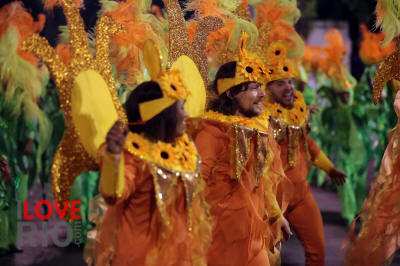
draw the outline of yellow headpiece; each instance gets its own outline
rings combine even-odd
[[[299,76],[298,69],[293,62],[293,61],[287,58],[287,47],[283,41],[276,41],[271,43],[267,49],[266,54],[266,70],[270,77],[270,81],[288,78],[293,78]]]
[[[307,79],[305,73],[301,73],[300,63],[304,53],[304,41],[296,31],[293,24],[299,17],[299,11],[293,1],[282,1],[273,0],[269,1],[263,1],[255,7],[257,11],[254,22],[258,29],[258,37],[256,45],[254,48],[256,52],[261,58],[265,65],[267,73],[271,76],[271,81],[286,78],[295,78],[305,82]]]
[[[139,111],[142,121],[145,122],[151,119],[164,110],[172,105],[179,100],[184,100],[188,97],[190,93],[184,83],[179,70],[162,71],[162,59],[161,54],[152,41],[149,40],[144,43],[143,53],[144,63],[152,80],[153,81],[158,83],[163,93],[163,97],[145,102],[139,103]]]
[[[217,84],[218,95],[222,94],[231,88],[242,83],[247,82],[258,82],[262,84],[269,81],[269,77],[265,70],[264,65],[260,58],[252,55],[248,55],[246,51],[246,42],[248,35],[244,32],[242,32],[240,43],[240,50],[239,59],[236,65],[235,77],[218,79]]]

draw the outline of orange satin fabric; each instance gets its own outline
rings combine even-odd
[[[310,136],[307,136],[307,142],[309,153],[308,155],[305,147],[304,138],[300,138],[298,147],[296,151],[296,162],[293,168],[288,168],[288,145],[287,140],[281,141],[279,144],[281,148],[281,158],[286,170],[285,173],[288,179],[291,180],[294,186],[294,193],[289,193],[284,185],[280,185],[278,191],[279,195],[286,194],[291,194],[289,204],[285,216],[305,249],[306,265],[324,265],[325,249],[325,242],[323,225],[320,211],[310,190],[310,186],[306,179],[312,163],[321,151],[319,147]]]
[[[313,139],[308,135],[307,138],[307,142],[309,153],[309,155],[307,154],[304,141],[304,138],[300,138],[299,141],[298,147],[296,150],[296,162],[293,167],[289,168],[288,163],[288,144],[287,139],[279,142],[281,153],[280,153],[286,176],[290,179],[295,186],[295,194],[291,195],[290,204],[288,204],[292,206],[304,199],[309,188],[309,185],[307,181],[307,176],[310,170],[312,163],[321,151],[320,149]]]
[[[389,133],[389,142],[383,157],[378,175],[375,180],[373,185],[370,190],[368,197],[364,202],[360,214],[362,223],[362,227],[356,238],[350,246],[345,255],[345,261],[344,265],[372,265],[370,266],[381,265],[390,262],[396,250],[400,249],[400,154],[399,149],[400,131],[399,124]],[[353,227],[357,218],[353,222]]]
[[[188,232],[188,214],[183,183],[179,179],[178,184],[174,186],[167,200],[167,212],[170,219],[170,225],[165,224],[156,206],[153,178],[150,172],[150,167],[149,163],[140,159],[125,151],[125,184],[122,196],[116,199],[103,195],[109,206],[104,215],[96,245],[95,255],[96,265],[106,265],[111,257],[110,253],[114,252],[112,259],[112,265],[206,265],[206,254],[211,233],[208,219],[204,219],[205,210],[198,197],[193,201],[192,206],[193,232]]]
[[[275,195],[271,198],[275,203],[267,204],[263,193],[269,194],[264,187],[266,183],[261,180],[257,183],[253,167],[255,160],[255,141],[251,141],[249,156],[238,182],[234,173],[235,166],[230,164],[230,153],[234,146],[234,139],[231,135],[232,125],[209,120],[203,120],[201,129],[193,135],[197,147],[202,159],[202,166],[203,178],[207,181],[206,194],[206,199],[211,208],[211,213],[213,220],[213,239],[208,254],[208,265],[228,265],[232,266],[255,265],[269,265],[267,248],[273,241],[272,231],[268,221],[267,211],[273,212],[274,205],[278,208]],[[283,170],[280,160],[274,160],[270,167],[270,171],[283,176]],[[269,152],[279,155],[279,149],[271,134]]]

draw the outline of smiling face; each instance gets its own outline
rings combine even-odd
[[[236,111],[235,115],[242,116],[251,117],[260,115],[263,107],[262,102],[265,96],[265,94],[259,83],[255,82],[250,83],[242,85],[248,88],[241,91],[233,97],[237,101],[238,107],[237,111]]]
[[[267,92],[272,96],[274,100],[284,107],[290,110],[293,106],[295,98],[295,89],[294,84],[292,79],[281,79],[279,80],[271,81],[271,82],[267,84]]]

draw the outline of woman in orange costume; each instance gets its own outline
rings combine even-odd
[[[188,93],[180,77],[179,72],[161,72],[156,81],[146,82],[138,86],[130,95],[126,103],[126,108],[129,124],[129,134],[127,129],[121,129],[122,124],[117,122],[108,133],[105,144],[99,149],[101,170],[100,191],[109,206],[101,223],[95,251],[95,265],[108,265],[111,260],[113,265],[206,265],[207,248],[211,238],[211,224],[206,212],[202,194],[204,183],[200,174],[200,160],[193,142],[184,134],[186,113],[183,107],[184,101]]]
[[[207,181],[206,194],[206,199],[211,208],[211,213],[213,220],[213,238],[208,255],[208,265],[270,265],[267,250],[273,250],[276,238],[281,228],[277,226],[279,230],[275,230],[270,225],[271,220],[276,220],[279,224],[284,223],[285,232],[290,234],[290,229],[282,215],[276,200],[276,186],[284,174],[279,157],[279,149],[270,131],[265,126],[263,122],[268,114],[264,113],[260,116],[262,109],[261,101],[265,95],[260,85],[266,77],[262,63],[257,59],[246,56],[242,54],[241,59],[224,64],[219,68],[213,87],[219,96],[211,105],[211,111],[206,112],[201,118],[191,119],[188,127],[193,137],[202,159],[202,168],[203,178]]]
[[[296,75],[296,69],[293,63],[285,58],[272,58],[266,68],[271,77],[266,89],[267,95],[264,105],[271,114],[269,124],[281,149],[281,157],[286,176],[292,181],[296,191],[291,197],[285,216],[305,249],[306,265],[324,265],[325,249],[325,242],[322,219],[319,208],[311,193],[307,177],[309,171],[312,164],[326,172],[335,184],[343,185],[346,175],[337,169],[333,165],[309,135],[309,113],[301,93],[295,90],[292,78]],[[278,57],[282,54],[286,54],[286,47],[279,43],[272,43],[268,49],[267,54]],[[287,193],[285,186],[279,186],[277,195]]]

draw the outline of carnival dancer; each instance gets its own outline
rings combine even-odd
[[[359,215],[363,224],[355,240],[352,236],[357,218],[353,221],[349,236],[352,242],[345,255],[344,265],[386,265],[390,264],[396,251],[400,248],[398,238],[400,233],[399,198],[400,184],[399,179],[400,167],[398,146],[399,136],[399,121],[396,125],[389,133],[389,142],[382,159],[378,174],[370,190],[368,197],[364,202]],[[381,93],[388,81],[400,79],[400,71],[397,69],[400,61],[400,44],[397,40],[395,51],[381,62],[376,72],[373,84],[372,97],[375,104],[378,104],[381,98]],[[398,1],[378,1],[376,9],[377,15],[377,26],[381,27],[386,36],[382,45],[388,45],[392,39],[400,34],[399,28],[395,26],[400,21],[400,17],[398,13],[399,7]],[[400,117],[400,94],[398,91],[394,103],[394,107],[397,117]],[[348,239],[342,244],[345,245]]]
[[[195,77],[202,82],[202,77],[196,64],[180,50],[169,49],[174,57],[169,59],[170,72],[163,71],[160,49],[151,40],[142,45],[143,57],[146,69],[153,81],[144,83],[136,89],[126,106],[127,113],[123,110],[118,97],[115,81],[112,76],[108,45],[112,35],[123,32],[123,27],[108,16],[102,16],[97,24],[95,57],[90,54],[84,25],[75,1],[69,0],[60,1],[67,19],[70,35],[70,53],[68,66],[64,65],[60,58],[42,37],[34,35],[24,42],[24,49],[33,52],[47,64],[59,91],[60,103],[65,115],[66,131],[54,159],[52,171],[53,193],[61,205],[68,200],[72,183],[78,174],[85,170],[101,169],[100,191],[109,205],[95,230],[90,231],[90,240],[85,249],[85,259],[90,264],[94,262],[98,265],[124,265],[128,264],[149,265],[205,265],[207,248],[211,232],[210,221],[206,213],[206,207],[201,194],[203,181],[200,177],[199,158],[193,143],[185,136],[180,136],[183,131],[185,114],[183,110],[184,100],[193,102],[193,98],[188,97],[190,93],[196,93],[200,85],[192,85],[189,92],[183,81]],[[113,136],[120,134],[118,127],[125,128],[129,122],[134,123],[129,126],[133,132],[127,134],[124,148],[120,155],[115,156],[120,160],[111,160],[119,149],[113,149]],[[202,43],[211,29],[205,22],[198,41]],[[174,19],[183,14],[177,1],[169,1],[174,3],[174,12],[180,12]],[[149,126],[151,121],[161,119],[163,110],[167,120]],[[170,24],[170,33],[180,31],[177,27],[173,27],[172,18]],[[113,126],[116,120],[120,120],[122,124]],[[122,136],[116,146],[121,148]],[[108,134],[107,144],[101,146],[105,139]],[[171,127],[171,120],[175,121],[176,127]]]
[[[106,213],[100,228],[96,251],[95,262],[102,266],[111,240],[115,234],[112,260],[113,265],[206,265],[206,253],[211,235],[210,221],[206,214],[202,193],[204,182],[201,178],[200,160],[193,142],[184,134],[186,113],[184,109],[184,101],[189,94],[178,71],[155,73],[152,81],[140,84],[129,96],[125,106],[129,123],[129,130],[121,128],[122,123],[115,123],[107,135],[106,144],[99,150],[101,169],[100,190],[106,201],[110,206]]]
[[[338,170],[320,149],[309,135],[309,113],[301,93],[295,89],[292,79],[295,75],[296,69],[291,61],[281,56],[286,54],[285,46],[280,43],[269,45],[267,54],[274,56],[266,67],[267,71],[270,75],[271,81],[267,83],[266,91],[267,95],[264,105],[271,114],[269,124],[281,149],[281,156],[286,175],[293,183],[295,191],[290,200],[285,216],[305,249],[306,265],[324,265],[325,249],[325,241],[321,214],[318,206],[310,190],[310,186],[307,180],[308,173],[312,164],[324,171],[330,176],[333,183],[337,185],[344,185],[346,175],[342,171]],[[285,186],[279,186],[280,193],[285,193]]]
[[[255,6],[258,15],[254,18],[259,34],[256,45],[253,49],[265,64],[266,71],[270,78],[266,83],[266,96],[263,103],[267,111],[270,115],[266,124],[272,129],[274,136],[280,147],[280,155],[287,178],[292,182],[295,189],[291,191],[291,186],[281,182],[278,189],[278,198],[288,201],[288,205],[285,209],[285,215],[305,248],[306,265],[324,265],[325,243],[321,213],[311,193],[307,177],[312,163],[330,175],[334,184],[343,185],[346,175],[335,167],[318,147],[309,135],[309,113],[301,93],[295,90],[292,78],[301,79],[299,66],[303,53],[304,43],[292,25],[299,16],[291,16],[299,13],[295,7],[278,2],[266,0]],[[251,18],[247,8],[245,8],[243,13],[248,13],[244,17]],[[246,0],[243,6],[247,7]]]
[[[287,222],[283,217],[276,200],[276,186],[284,175],[279,156],[279,149],[267,127],[262,123],[269,114],[262,112],[262,101],[265,95],[261,84],[269,77],[264,71],[263,63],[256,57],[248,55],[245,50],[246,37],[241,39],[239,60],[223,64],[218,70],[212,87],[218,97],[210,102],[209,111],[199,118],[189,119],[188,130],[192,134],[202,159],[202,168],[203,178],[207,183],[206,192],[206,199],[211,208],[211,215],[213,219],[213,232],[212,242],[208,254],[208,265],[270,265],[267,250],[273,250],[275,242],[276,233],[270,225],[272,220],[277,220],[282,226],[286,234],[291,235]]]

